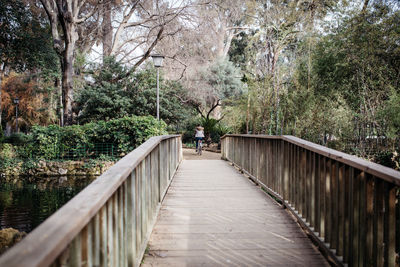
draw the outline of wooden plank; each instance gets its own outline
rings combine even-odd
[[[326,162],[325,157],[321,156],[320,157],[320,176],[319,174],[320,182],[320,232],[320,236],[324,241],[326,237],[325,227],[326,215],[326,207],[325,209],[326,203],[326,178],[325,174],[326,170]]]
[[[243,266],[290,265],[297,264],[327,266],[326,262],[291,216],[245,177],[223,161],[202,161],[184,161],[171,185],[175,190],[169,190],[162,204],[159,216],[150,238],[149,247],[149,252],[145,257],[142,266],[157,266],[164,265],[177,266],[182,263],[186,266],[195,266],[212,255],[225,260],[224,265],[229,266],[241,263]],[[264,250],[259,257],[247,257],[247,252],[256,251],[260,249]],[[219,190],[214,187],[216,183],[220,186]],[[200,185],[203,190],[197,190]]]
[[[310,151],[309,160],[310,160],[309,167],[310,168],[309,173],[311,181],[310,186],[310,191],[311,189],[310,196],[309,204],[310,214],[309,221],[311,226],[315,229],[315,224],[316,204],[316,174],[315,157],[315,153],[311,152]]]
[[[374,234],[373,261],[375,266],[383,266],[384,264],[384,215],[385,189],[385,182],[379,179],[375,179],[374,198],[375,205],[374,214]]]
[[[283,149],[283,172],[283,181],[284,185],[283,188],[283,192],[282,196],[286,201],[289,200],[289,172],[290,174],[289,165],[289,146],[287,142],[282,141]]]
[[[93,238],[94,238],[93,257],[93,265],[96,266],[100,266],[101,262],[101,231],[100,233],[101,225],[101,212],[100,212],[95,215],[94,220]]]
[[[365,221],[366,231],[365,244],[364,242],[365,249],[364,266],[373,266],[373,250],[374,248],[373,243],[374,221],[374,186],[375,178],[370,175],[366,175],[366,191],[365,195],[366,199],[366,217]]]
[[[353,266],[359,266],[359,259],[360,237],[360,185],[360,181],[364,175],[364,173],[358,170],[355,170],[355,176],[353,180],[353,200],[354,204],[353,209],[353,227],[352,231],[353,241],[353,263],[352,261]]]
[[[345,218],[345,212],[347,204],[346,203],[346,190],[345,186],[346,186],[345,180],[346,178],[345,169],[345,165],[341,164],[338,164],[338,183],[337,187],[338,201],[338,209],[337,207],[338,216],[337,225],[338,225],[337,248],[337,255],[340,256],[344,256],[344,239],[346,219]]]
[[[86,266],[84,263],[84,266],[91,267],[93,266],[93,261],[94,255],[93,251],[94,243],[93,233],[94,227],[94,220],[92,220],[87,226],[87,235],[85,244],[85,248],[82,248],[82,252],[84,256],[84,257],[83,261],[86,262]]]
[[[351,244],[350,240],[351,232],[350,226],[351,216],[352,209],[350,205],[353,202],[350,202],[351,190],[350,192],[351,186],[351,167],[350,167],[346,165],[344,168],[344,217],[345,223],[344,221],[343,243],[343,262],[348,263],[349,263],[349,258]]]
[[[325,173],[325,238],[324,242],[329,243],[329,247],[331,242],[332,224],[332,194],[331,190],[332,184],[332,172],[331,174],[332,168],[332,160],[328,158],[325,163],[326,170]]]
[[[396,266],[396,192],[397,188],[395,186],[385,183],[385,215],[384,222],[385,220],[384,239],[385,248],[384,255],[384,260],[385,266]]]
[[[366,183],[367,175],[363,172],[362,171],[359,177],[359,252],[358,250],[359,257],[358,255],[359,261],[359,266],[364,266],[364,262],[366,257],[365,248],[366,238],[367,232],[366,215],[366,211],[367,207],[366,206],[367,202],[366,195]]]
[[[89,237],[88,230],[88,226],[86,226],[81,232],[79,235],[80,237],[80,251],[77,253],[81,254],[79,255],[80,259],[80,265],[76,265],[79,266],[83,266],[81,265],[87,266],[88,260],[88,235]]]
[[[315,173],[315,221],[314,226],[315,230],[319,235],[321,237],[320,232],[321,220],[321,216],[320,207],[321,199],[320,194],[321,196],[320,190],[321,186],[320,171],[321,166],[320,163],[320,157],[318,154],[314,153],[314,157],[315,167],[314,171]]]
[[[81,235],[79,235],[75,237],[71,244],[70,251],[70,253],[68,263],[69,266],[80,266],[82,265],[81,242]]]
[[[338,177],[338,164],[336,161],[332,161],[331,168],[331,207],[332,211],[331,216],[331,249],[335,249],[337,251],[338,246],[339,234],[339,210],[338,212],[339,206],[339,202]]]
[[[126,225],[127,231],[127,262],[128,266],[133,266],[136,258],[136,218],[135,220],[136,214],[136,206],[135,201],[136,199],[135,190],[136,192],[135,185],[136,187],[135,169],[131,174],[127,181],[127,219]]]

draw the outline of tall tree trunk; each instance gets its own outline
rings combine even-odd
[[[103,20],[102,23],[102,34],[103,54],[103,61],[104,63],[104,58],[111,55],[112,48],[113,44],[113,33],[111,17],[112,17],[111,7],[112,7],[111,1],[105,1],[102,5]]]
[[[76,25],[68,21],[65,20],[61,22],[64,29],[65,39],[65,48],[63,52],[62,63],[62,85],[63,97],[64,119],[64,123],[67,125],[71,125],[73,122],[73,112],[72,108],[74,91],[73,93],[74,62],[75,59],[74,52],[78,38],[78,35],[76,31]]]
[[[366,10],[368,6],[369,2],[369,0],[364,0],[363,7],[362,6],[362,11],[360,12],[365,13]]]
[[[74,51],[74,44],[67,44],[66,48],[64,52],[62,68],[62,87],[63,99],[64,117],[64,121],[66,125],[71,125],[73,120],[72,108],[73,98],[73,85],[74,67],[73,69],[74,57],[73,55]]]
[[[2,106],[1,104],[2,100],[2,84],[4,76],[4,73],[5,65],[3,62],[0,66],[0,128],[1,130],[2,114]]]
[[[59,114],[59,119],[60,123],[59,123],[62,128],[64,125],[64,121],[63,102],[62,85],[60,79],[57,77],[55,80],[55,86],[57,91],[59,95]]]

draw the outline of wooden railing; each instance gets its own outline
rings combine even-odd
[[[331,261],[338,265],[348,264],[350,266],[398,266],[398,255],[400,243],[400,227],[396,231],[396,226],[400,226],[399,206],[398,199],[400,180],[400,173],[392,169],[291,136],[226,135],[222,140],[222,156],[236,165],[277,199],[294,214],[313,239],[320,244],[320,248]]]
[[[181,140],[180,136],[153,137],[118,162],[33,231],[17,245],[5,253],[0,259],[0,266],[14,267],[41,266],[139,266],[150,234],[159,209],[159,205],[163,198],[174,174],[182,158]]]

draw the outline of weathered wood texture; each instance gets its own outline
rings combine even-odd
[[[14,267],[41,266],[139,266],[159,209],[159,205],[182,158],[182,148],[180,136],[162,136],[151,138],[146,142],[123,158],[33,231],[17,245],[5,253],[0,259],[0,266]]]
[[[289,208],[304,226],[308,228],[322,248],[338,265],[347,264],[351,266],[395,266],[399,264],[397,259],[400,245],[399,229],[395,229],[400,220],[398,195],[400,183],[400,173],[392,169],[291,136],[228,135],[222,138],[222,156],[235,164],[254,179]],[[252,154],[258,155],[253,158]]]
[[[184,160],[178,170],[164,200],[149,242],[149,249],[144,259],[143,267],[148,266],[329,266],[324,258],[314,246],[291,216],[244,176],[226,162],[221,160]]]

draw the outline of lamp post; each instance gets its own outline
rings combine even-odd
[[[16,106],[16,128],[15,132],[18,132],[18,109],[19,99],[17,96],[13,101]]]
[[[153,60],[154,65],[157,69],[157,120],[161,119],[159,117],[159,68],[162,67],[162,63],[163,63],[164,56],[157,54],[155,54],[151,56]]]

